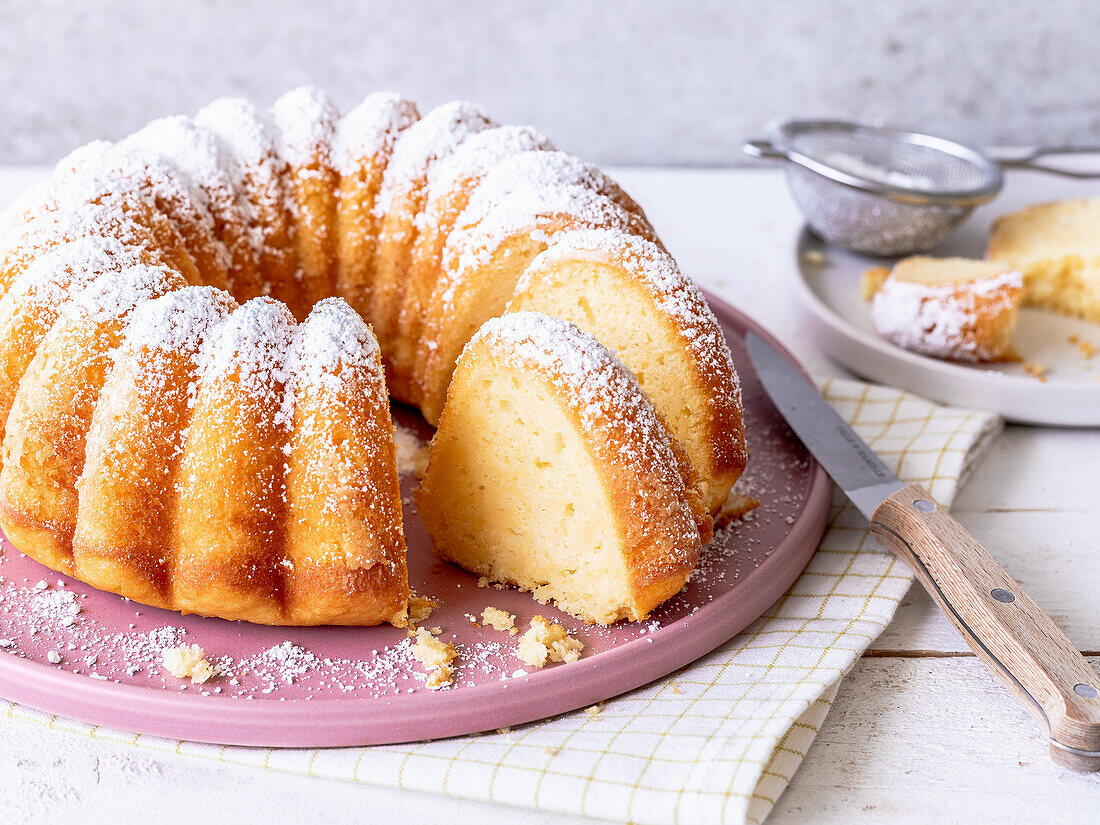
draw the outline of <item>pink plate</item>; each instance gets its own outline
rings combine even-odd
[[[5,541],[0,556],[0,695],[35,708],[96,724],[165,737],[225,744],[310,747],[368,745],[440,738],[516,725],[583,707],[644,685],[686,665],[722,644],[759,617],[803,571],[823,532],[831,495],[828,480],[770,406],[743,351],[742,336],[750,329],[778,347],[774,338],[737,310],[708,295],[729,340],[741,377],[752,458],[739,488],[763,501],[753,516],[717,532],[688,588],[656,611],[649,622],[590,628],[521,592],[478,587],[477,578],[434,558],[412,503],[404,509],[413,589],[441,603],[425,625],[442,628],[441,638],[459,647],[455,685],[439,691],[426,687],[424,668],[412,659],[405,631],[392,628],[278,628],[192,616],[144,607],[61,576],[22,555]],[[489,604],[515,614],[522,629],[535,613],[562,623],[587,646],[580,661],[532,670],[514,656],[518,637],[473,623]],[[160,650],[183,643],[201,644],[219,674],[201,686],[168,676],[160,664]],[[425,438],[431,431],[415,413],[395,407],[397,423]],[[410,477],[402,479],[406,498],[416,482]]]

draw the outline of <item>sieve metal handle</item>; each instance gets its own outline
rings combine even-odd
[[[1044,157],[1073,154],[1100,154],[1100,146],[1091,146],[1077,146],[1055,147],[1046,146],[1032,147],[1019,150],[1003,149],[990,150],[986,153],[1003,168],[1019,169],[1050,174],[1077,179],[1100,179],[1100,170],[1092,171],[1065,168],[1038,162]]]
[[[787,161],[791,159],[784,153],[775,147],[770,141],[762,139],[753,139],[745,142],[742,147],[744,153],[754,158],[761,159],[783,161]]]

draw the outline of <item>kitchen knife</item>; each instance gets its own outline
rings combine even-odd
[[[854,505],[869,519],[872,536],[906,562],[976,654],[998,675],[1049,736],[1051,758],[1057,763],[1077,771],[1100,771],[1100,678],[1064,634],[994,559],[920,484],[903,484],[862,439],[840,417],[813,386],[791,363],[751,331],[746,337],[747,350],[758,377],[780,414]]]

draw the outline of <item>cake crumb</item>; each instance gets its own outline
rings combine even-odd
[[[440,689],[453,683],[453,672],[449,665],[444,664],[430,671],[426,686],[433,690]]]
[[[478,580],[477,585],[478,588],[488,588],[490,582],[488,578],[484,576],[480,576]]]
[[[209,680],[214,674],[214,668],[205,657],[203,648],[196,644],[167,648],[161,652],[162,663],[166,670],[173,676],[179,678],[189,678],[193,684],[202,684]]]
[[[520,640],[516,653],[517,657],[526,664],[539,668],[544,667],[547,661],[568,663],[578,660],[584,648],[584,644],[568,635],[564,628],[556,623],[552,623],[540,615],[535,615],[531,620],[529,629]]]
[[[1081,341],[1078,346],[1078,348],[1082,355],[1086,359],[1090,359],[1095,356],[1097,351],[1095,345],[1088,341]]]
[[[1036,378],[1041,382],[1046,382],[1047,368],[1039,363],[1029,362],[1025,362],[1023,365],[1024,372],[1028,375]]]
[[[1067,339],[1068,343],[1072,345],[1076,345],[1080,342],[1080,338],[1075,334],[1070,334]]]
[[[819,249],[808,249],[803,254],[803,260],[808,264],[815,266],[820,266],[825,263],[826,258],[824,252]]]
[[[560,752],[560,748],[547,746],[543,749],[545,754],[551,756],[556,756]]]
[[[589,717],[595,718],[599,716],[601,710],[599,705],[596,705],[585,708],[585,712]]]
[[[399,474],[404,474],[410,472],[418,479],[422,478],[427,467],[429,450],[426,446],[422,444],[415,433],[401,426],[396,426],[395,431],[395,440],[397,448],[397,463]]]
[[[457,652],[453,645],[436,639],[428,629],[418,628],[415,634],[416,641],[411,648],[412,655],[429,670],[428,686],[433,689],[439,689],[453,682],[453,672],[450,666],[456,657]]]
[[[760,501],[755,498],[731,491],[714,519],[714,529],[719,529],[733,522],[741,519],[760,505]]]
[[[408,603],[408,621],[409,625],[414,627],[422,623],[427,620],[435,608],[438,607],[438,603],[431,598],[420,596],[415,594],[411,594]]]
[[[863,301],[870,301],[886,280],[890,274],[890,269],[880,266],[868,268],[861,274],[860,291],[860,296]]]
[[[515,620],[516,616],[507,612],[488,605],[482,613],[481,617],[485,626],[489,626],[499,631],[504,631],[508,632],[512,635],[518,635],[518,630],[515,626]]]

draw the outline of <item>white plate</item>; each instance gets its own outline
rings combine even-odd
[[[1100,354],[1087,360],[1069,337],[1091,342],[1100,352],[1100,325],[1028,308],[1021,310],[1015,342],[1025,361],[1043,365],[1047,370],[1045,383],[1025,373],[1022,363],[968,365],[943,361],[904,350],[879,337],[871,324],[868,304],[859,298],[861,272],[874,265],[890,266],[893,261],[854,253],[828,246],[806,229],[798,238],[795,289],[809,336],[824,352],[859,375],[884,384],[895,386],[953,405],[994,410],[1017,423],[1081,427],[1100,426]],[[976,211],[961,229],[929,254],[982,257],[991,223],[997,216],[1034,202],[1100,194],[1100,182],[1086,184],[1033,175],[1010,176],[1005,192],[991,204]],[[817,251],[824,256],[819,264]]]

